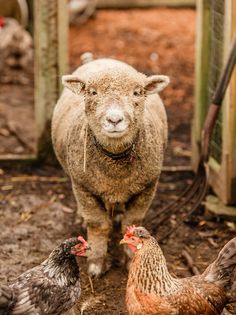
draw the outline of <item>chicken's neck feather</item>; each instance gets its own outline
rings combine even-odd
[[[42,264],[43,270],[47,275],[50,278],[52,278],[57,281],[59,286],[70,285],[70,284],[74,285],[79,278],[80,273],[79,272],[79,267],[76,260],[75,256],[71,254],[63,252],[60,247],[57,247],[50,255]]]
[[[179,280],[171,276],[169,272],[167,267],[165,258],[160,247],[155,239],[152,237],[144,243],[143,248],[137,251],[131,263],[129,275],[129,284],[133,284],[140,290],[145,293],[152,293],[160,295],[165,295],[169,293],[174,292],[180,288],[180,284]]]

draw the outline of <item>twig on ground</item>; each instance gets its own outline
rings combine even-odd
[[[185,250],[182,250],[182,255],[185,260],[188,267],[190,271],[193,275],[199,275],[200,273],[198,269],[194,264],[193,259],[189,253]]]
[[[92,294],[94,295],[95,293],[93,284],[92,280],[90,276],[88,276],[90,284]]]
[[[40,176],[32,175],[34,176],[24,175],[23,176],[11,177],[11,182],[29,182],[33,181],[46,182],[64,182],[68,181],[68,178],[64,177],[56,177]]]
[[[90,308],[93,308],[96,304],[101,303],[101,296],[97,296],[99,297],[91,297],[87,299],[87,300],[82,303],[82,305],[80,309],[80,314],[83,315],[86,310]]]
[[[208,237],[210,238],[207,238],[207,240],[212,247],[214,248],[218,248],[219,246],[214,240],[212,237]]]
[[[179,165],[165,165],[162,167],[162,171],[165,172],[192,172],[193,170],[191,165],[183,165],[185,166]]]

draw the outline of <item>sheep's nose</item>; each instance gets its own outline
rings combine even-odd
[[[121,122],[123,121],[123,117],[121,115],[117,114],[109,114],[111,115],[107,115],[106,118],[107,121],[115,126]]]

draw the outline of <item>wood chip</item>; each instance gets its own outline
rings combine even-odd
[[[3,191],[8,191],[13,189],[13,185],[4,185],[6,186],[2,186],[1,189]]]

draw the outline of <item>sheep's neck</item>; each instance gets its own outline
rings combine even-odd
[[[93,140],[95,145],[98,150],[107,156],[113,159],[114,160],[118,160],[126,158],[130,156],[135,147],[135,143],[132,143],[131,146],[130,146],[121,152],[115,153],[113,153],[105,149],[97,140],[94,135]]]
[[[108,140],[106,144],[105,145],[99,142],[99,141],[89,128],[88,132],[88,136],[90,139],[91,143],[93,143],[99,152],[100,152],[104,155],[114,160],[118,160],[125,159],[130,157],[135,153],[136,145],[138,141],[139,136],[139,132],[138,131],[136,135],[133,140],[133,141],[125,143],[112,139]]]
[[[141,291],[145,293],[152,293],[157,294],[161,296],[174,292],[179,289],[180,285],[179,281],[171,276],[167,268],[166,261],[164,256],[159,246],[154,238],[149,239],[151,240],[146,241],[142,249],[137,252],[134,257],[130,267],[129,280],[129,285],[134,285]]]

